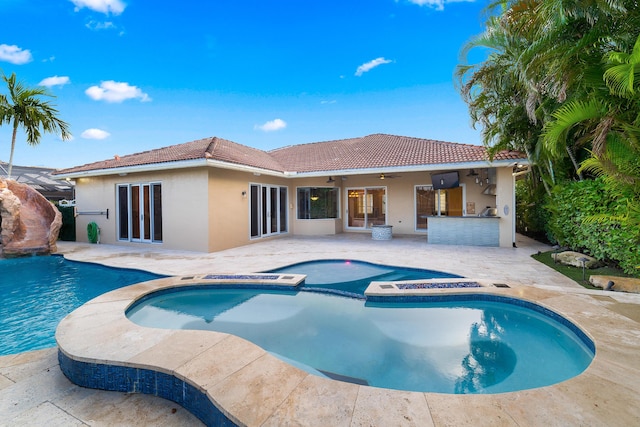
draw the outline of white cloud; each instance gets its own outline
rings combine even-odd
[[[58,86],[62,86],[66,84],[70,83],[70,78],[67,76],[51,76],[53,77],[48,77],[42,80],[38,85],[43,86],[49,87]]]
[[[334,104],[338,101],[334,100],[323,100],[319,103],[323,105],[332,104]]]
[[[138,98],[142,102],[148,102],[152,100],[149,96],[136,86],[132,86],[125,82],[116,82],[111,80],[101,82],[100,86],[93,86],[87,89],[85,92],[89,97],[95,100],[103,100],[107,102],[116,103],[122,102],[128,99],[134,99]]]
[[[446,3],[465,2],[473,2],[476,0],[407,0],[411,3],[421,6],[427,6],[435,9],[440,11],[444,10],[444,6]]]
[[[95,128],[91,128],[82,132],[81,137],[85,139],[89,139],[102,140],[107,138],[111,135],[109,132],[99,129]]]
[[[10,63],[18,65],[24,64],[32,61],[33,59],[30,50],[22,49],[15,45],[0,44],[0,61],[10,62]]]
[[[101,22],[93,20],[89,21],[88,23],[84,25],[91,30],[97,31],[98,30],[102,30],[117,29],[117,27],[113,22],[109,21]]]
[[[85,7],[92,10],[106,14],[112,13],[110,14],[118,15],[123,12],[126,7],[126,4],[120,0],[69,0],[76,6],[75,9],[77,11]]]
[[[256,125],[255,128],[267,132],[277,131],[278,130],[283,129],[287,126],[286,122],[280,119],[274,119],[276,120],[269,121],[265,123],[262,125]]]
[[[360,76],[364,73],[369,71],[374,68],[384,64],[390,63],[393,61],[389,60],[388,60],[383,57],[380,57],[359,66],[356,71],[355,75]]]

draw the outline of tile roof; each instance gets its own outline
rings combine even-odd
[[[278,171],[283,171],[282,167],[264,151],[256,149],[216,137],[212,137],[133,154],[120,156],[105,160],[66,169],[58,170],[55,174],[75,173],[103,169],[111,169],[156,164],[164,164],[174,162],[203,159],[209,159],[242,165]]]
[[[363,137],[296,145],[272,150],[267,152],[232,142],[221,138],[213,137],[124,156],[114,156],[114,158],[57,171],[55,175],[107,169],[112,169],[202,159],[209,159],[234,164],[282,172],[314,172],[372,168],[414,166],[433,164],[468,163],[488,160],[486,149],[481,146],[383,134],[375,134]],[[495,156],[493,160],[517,160],[525,157],[522,153],[515,151],[502,151]]]
[[[383,134],[375,134],[363,137],[315,143],[296,145],[270,151],[270,155],[290,171],[306,172],[391,167],[414,166],[432,164],[463,163],[483,161],[488,159],[486,149],[481,146]],[[500,152],[493,160],[523,159],[522,153],[516,152]]]

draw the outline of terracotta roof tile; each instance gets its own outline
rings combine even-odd
[[[55,174],[71,173],[105,169],[138,166],[151,164],[173,162],[203,158],[206,151],[214,138],[207,138],[195,141],[128,155],[119,156],[117,155],[113,158],[57,171]]]
[[[375,134],[363,137],[297,145],[280,148],[267,152],[216,137],[199,140],[124,156],[113,156],[115,158],[57,171],[53,174],[75,173],[94,170],[127,167],[201,159],[211,159],[229,163],[283,172],[314,172],[355,169],[412,166],[432,164],[462,163],[483,161],[487,159],[486,149],[481,146],[382,134]],[[522,153],[514,151],[502,151],[495,156],[494,160],[521,159],[525,157]]]
[[[365,168],[398,167],[431,164],[460,163],[482,161],[487,160],[486,149],[481,146],[382,134],[375,134],[364,137],[292,146],[270,151],[270,154],[289,170],[294,170],[301,172],[326,171]],[[495,159],[499,160],[524,158],[521,153],[513,152],[502,152]]]
[[[264,151],[239,144],[223,139],[217,138],[213,138],[213,143],[208,151],[212,159],[242,165],[266,169],[276,171],[284,171],[283,167],[279,164],[277,160]]]

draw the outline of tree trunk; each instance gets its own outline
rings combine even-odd
[[[14,123],[12,136],[11,147],[9,163],[7,179],[11,179],[12,170],[14,153],[15,146],[18,127],[17,119]]]
[[[580,181],[583,181],[583,177],[576,160],[573,152],[569,146],[570,145],[566,145],[566,149],[577,174]]]

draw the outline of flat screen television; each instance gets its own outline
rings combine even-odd
[[[442,189],[446,189],[459,187],[459,175],[457,171],[455,172],[450,172],[431,174],[432,181],[432,185],[434,190]]]

